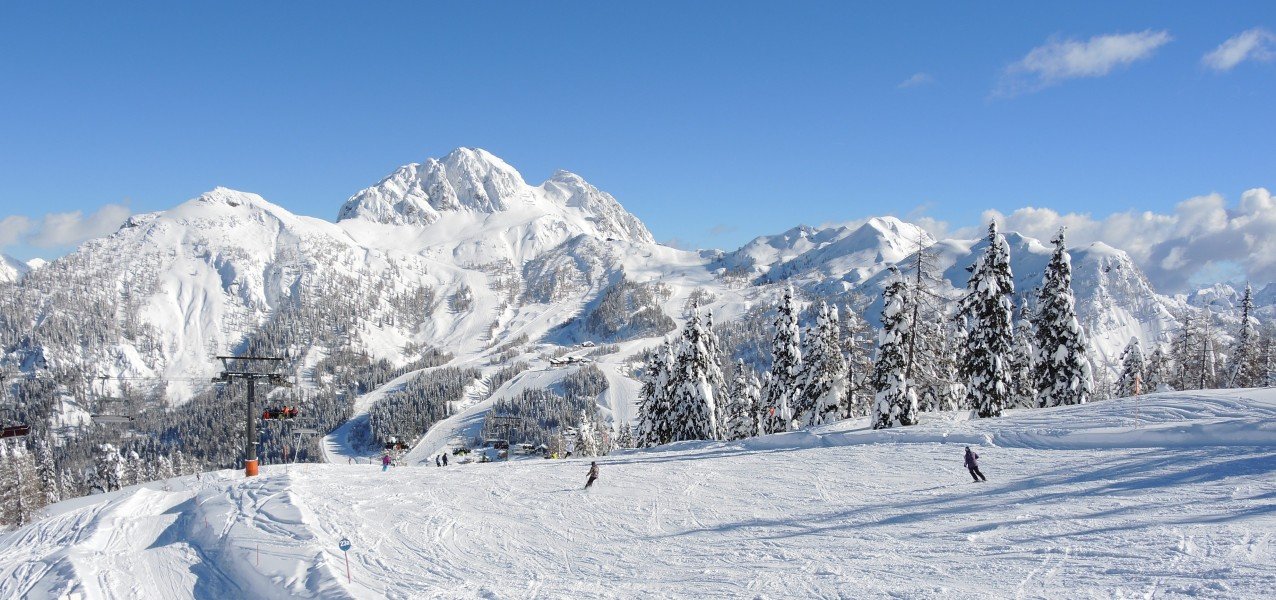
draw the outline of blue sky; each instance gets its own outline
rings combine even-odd
[[[218,185],[256,192],[294,212],[332,219],[344,198],[401,166],[463,146],[486,147],[538,183],[559,167],[574,171],[612,194],[650,226],[657,238],[688,246],[729,248],[794,225],[848,221],[882,213],[946,222],[951,230],[974,225],[991,209],[1007,215],[1027,205],[1102,219],[1115,212],[1146,211],[1172,216],[1183,200],[1217,192],[1231,215],[1246,189],[1276,186],[1276,38],[1276,3],[1226,3],[1222,10],[1195,3],[980,3],[973,9],[951,3],[864,7],[846,3],[599,3],[573,2],[128,4],[5,3],[0,9],[0,214],[0,250],[22,258],[57,255],[87,226],[69,217],[45,225],[48,214],[78,211],[87,216],[112,203],[134,212],[165,209]],[[1237,35],[1257,31],[1241,53],[1210,62],[1203,58]],[[1082,58],[1068,63],[1069,47]]]

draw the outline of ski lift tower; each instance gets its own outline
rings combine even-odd
[[[257,440],[255,394],[257,381],[264,381],[270,385],[285,387],[291,387],[291,383],[286,380],[283,374],[274,372],[275,368],[283,362],[284,358],[274,357],[240,356],[217,356],[223,365],[223,372],[212,378],[212,382],[218,384],[230,383],[237,379],[245,382],[247,387],[246,434],[244,457],[245,477],[258,476]]]

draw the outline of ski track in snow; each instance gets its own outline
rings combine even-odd
[[[1170,393],[1142,398],[1137,426],[1128,399],[1051,410],[1015,411],[1005,418],[972,421],[957,413],[930,415],[922,425],[887,432],[864,430],[862,420],[739,442],[682,443],[644,451],[627,451],[598,459],[603,473],[593,489],[582,490],[589,459],[381,469],[368,465],[298,465],[266,468],[252,481],[229,471],[173,480],[175,491],[144,487],[58,504],[47,519],[0,538],[0,596],[112,598],[350,597],[355,598],[634,598],[736,597],[757,598],[1088,598],[1271,598],[1276,584],[1276,391]],[[977,446],[989,483],[972,483],[962,464],[962,446]],[[336,541],[350,537],[351,584]]]

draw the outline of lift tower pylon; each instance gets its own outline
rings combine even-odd
[[[244,463],[245,477],[258,476],[257,437],[256,423],[257,415],[255,402],[256,382],[264,381],[271,385],[286,387],[292,386],[280,373],[273,372],[273,368],[283,362],[284,358],[274,357],[242,356],[219,356],[215,358],[223,363],[223,372],[211,379],[213,383],[230,383],[236,380],[243,380],[247,387]]]

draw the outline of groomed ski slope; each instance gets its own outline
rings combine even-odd
[[[731,597],[754,598],[1177,598],[1269,598],[1276,590],[1276,390],[1163,394],[1048,410],[1014,411],[1006,418],[972,421],[957,413],[932,414],[921,426],[884,432],[865,430],[863,420],[736,443],[686,443],[600,458],[602,478],[593,490],[581,490],[588,460],[524,460],[498,464],[392,468],[336,464],[268,468],[252,481],[227,471],[169,482],[173,490],[139,489],[63,503],[46,519],[0,539],[0,597],[165,598],[595,598]],[[972,484],[961,464],[962,446],[975,445],[989,483]],[[349,536],[352,583],[347,583],[338,540]]]

